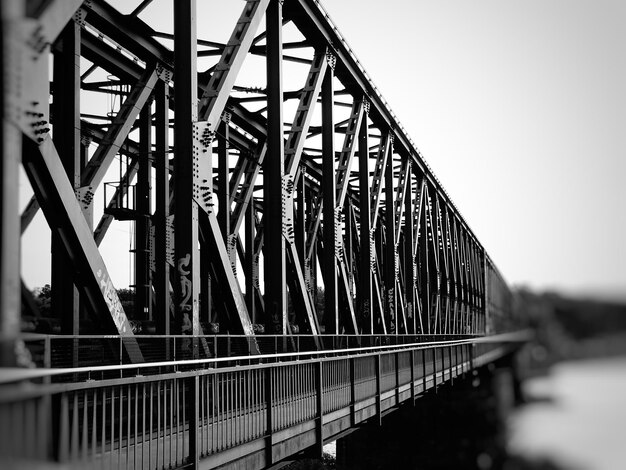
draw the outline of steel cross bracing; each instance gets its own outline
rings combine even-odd
[[[30,249],[19,237],[29,231],[40,206],[49,226],[52,243],[52,317],[60,322],[63,333],[79,334],[90,324],[101,332],[133,336],[142,328],[162,334],[245,334],[249,351],[257,352],[256,335],[310,333],[315,337],[325,333],[446,334],[487,334],[505,327],[511,296],[500,274],[317,0],[250,0],[237,4],[241,11],[215,4],[208,19],[195,0],[127,2],[122,13],[106,0],[17,0],[2,3],[3,48],[2,285],[3,336],[10,344],[19,337],[20,295],[34,308],[27,289],[21,289],[19,260],[14,253]],[[134,313],[125,312],[108,271],[119,259],[104,259],[99,247],[111,236],[110,226],[133,220]],[[20,217],[15,186],[21,162],[34,193]],[[144,21],[165,5],[173,15],[173,27],[164,31]],[[141,362],[141,349],[130,339],[123,354]],[[212,37],[215,22],[232,25],[230,36]],[[201,342],[192,342],[189,354],[200,355]]]

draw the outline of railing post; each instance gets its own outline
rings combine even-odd
[[[382,414],[381,391],[381,365],[380,354],[375,355],[376,371],[376,410],[378,418],[378,425],[382,427]]]
[[[443,385],[445,381],[445,368],[446,370],[445,364],[445,360],[444,356],[445,346],[443,346],[437,349],[441,350],[440,351],[440,355],[442,360],[441,366],[441,370],[442,374],[441,380],[438,384]]]
[[[46,335],[44,339],[44,367],[48,369],[52,367],[51,362],[51,339],[49,335]],[[49,382],[49,377],[46,377],[47,380],[43,382]]]
[[[324,413],[323,408],[323,362],[319,360],[316,364],[316,406],[317,410],[316,425],[316,433],[315,456],[321,458],[323,454],[323,417]]]
[[[466,353],[467,345],[461,345],[460,351],[462,368],[462,371],[464,377],[467,370],[467,368],[465,364],[466,360]]]
[[[441,348],[442,370],[442,378],[441,382],[442,384],[445,383],[446,377],[446,372],[445,353],[446,347],[444,346],[442,347]]]
[[[426,392],[427,388],[427,384],[426,363],[426,356],[425,349],[421,349],[422,355],[422,367],[423,373],[422,377],[423,387],[423,392]]]
[[[265,368],[265,390],[266,412],[266,441],[265,445],[266,461],[266,466],[271,466],[273,462],[273,452],[272,443],[273,427],[272,404],[272,372],[273,366]]]
[[[453,368],[456,373],[456,359],[454,363],[453,364],[452,357],[452,352],[453,348],[451,345],[448,349],[449,356],[450,376],[450,382],[452,386],[454,382]],[[456,358],[456,351],[455,353],[455,360]]]
[[[460,355],[460,360],[459,362],[461,366],[461,374],[465,374],[464,354],[465,345],[461,344],[459,349],[457,352],[457,356]]]
[[[354,357],[349,357],[349,364],[350,382],[351,386],[350,391],[350,414],[351,418],[350,421],[352,426],[356,426],[355,405],[356,400],[355,393],[355,370]]]
[[[433,387],[436,394],[437,388],[437,349],[435,346],[433,349]]]
[[[416,397],[415,392],[415,350],[411,350],[410,355],[410,371],[411,371],[410,375],[411,393],[412,405],[415,406]]]
[[[199,469],[200,446],[199,439],[199,376],[196,375],[188,379],[188,407],[189,437],[189,462],[192,469]]]
[[[68,398],[66,393],[61,393],[55,404],[59,409],[52,411],[58,413],[53,419],[53,436],[57,436],[55,440],[53,437],[53,441],[55,456],[58,462],[63,463],[68,461],[69,455],[69,445],[70,441],[69,434],[69,411]]]
[[[399,376],[399,366],[400,368],[399,359],[399,352],[395,352],[394,354],[395,370],[395,388],[396,402],[396,406],[400,404],[400,393],[399,389],[400,385]]]

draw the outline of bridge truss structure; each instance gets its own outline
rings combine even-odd
[[[80,377],[90,334],[97,334],[110,363],[143,366],[150,361],[203,361],[231,355],[295,354],[386,345],[422,344],[396,357],[393,371],[412,370],[410,393],[395,382],[395,402],[465,372],[480,362],[469,344],[518,329],[507,284],[318,0],[250,0],[235,2],[183,0],[10,0],[2,2],[2,159],[0,165],[0,341],[0,365],[8,368],[37,361],[35,349],[24,347],[23,318],[54,327],[69,343],[69,362],[54,364],[51,336],[41,341],[45,367],[70,366]],[[51,240],[51,311],[45,319],[21,277],[20,252],[28,252],[25,234],[35,226],[40,210],[47,223],[40,236]],[[121,247],[113,258],[101,249],[117,224],[132,224],[133,310],[126,310],[111,279],[115,267],[127,257]],[[308,377],[312,412],[323,393],[322,369],[312,365],[296,370]],[[94,393],[93,409],[116,398],[129,406],[140,403],[121,388]],[[381,397],[381,355],[372,364],[369,387]],[[354,360],[337,366],[354,391]],[[31,199],[22,206],[21,174],[28,179]],[[184,395],[194,387],[193,380],[211,380],[202,375],[183,385]],[[423,349],[427,341],[457,342]],[[249,387],[271,388],[269,378]],[[236,373],[227,387],[245,380]],[[179,397],[173,384],[166,397]],[[88,395],[71,394],[83,404]],[[354,410],[354,396],[343,404]],[[66,402],[60,409],[79,409]]]
[[[318,1],[244,1],[229,38],[215,41],[210,33],[220,21],[221,2],[212,2],[200,17],[195,2],[127,2],[118,2],[123,14],[104,0],[44,1],[10,1],[5,8],[3,162],[4,166],[3,273],[8,292],[2,298],[6,321],[19,326],[19,240],[41,207],[51,232],[53,310],[64,334],[80,334],[85,317],[101,332],[133,336],[134,322],[152,321],[158,334],[214,332],[253,335],[258,331],[287,335],[292,333],[485,334],[508,307],[508,289],[486,253]],[[98,248],[114,223],[134,221],[135,308],[132,318],[124,311],[107,269],[120,258],[105,261]],[[21,215],[17,214],[19,192],[15,186],[20,159],[34,193]],[[152,17],[164,31],[145,22]],[[105,208],[98,207],[104,193]]]

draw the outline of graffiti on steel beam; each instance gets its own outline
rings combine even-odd
[[[395,324],[395,288],[391,287],[387,289],[387,305],[390,318],[392,322],[391,324],[392,332]]]
[[[120,334],[133,334],[128,327],[129,326],[124,310],[111,280],[107,273],[100,269],[98,269],[96,273],[99,285],[101,291],[112,318]]]
[[[180,311],[184,314],[189,314],[192,310],[192,306],[188,304],[192,295],[192,283],[189,277],[191,271],[187,269],[190,263],[191,257],[190,253],[188,253],[183,257],[179,258],[177,262],[177,270],[179,277],[181,300],[180,298],[179,307]]]
[[[363,319],[365,320],[369,319],[370,314],[371,310],[370,300],[369,299],[365,299],[363,302]]]

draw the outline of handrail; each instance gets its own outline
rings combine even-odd
[[[225,362],[251,361],[260,362],[265,359],[296,358],[306,356],[331,356],[344,355],[352,353],[371,353],[378,351],[417,349],[477,343],[494,342],[526,342],[530,337],[529,329],[517,332],[500,334],[487,337],[479,337],[466,339],[389,345],[316,351],[280,353],[250,356],[240,356],[213,358],[155,362],[103,366],[44,369],[0,368],[0,385],[39,378],[80,373],[95,373],[116,370],[137,370],[147,368],[215,364]],[[194,337],[186,336],[186,338],[193,339]]]
[[[242,334],[238,335],[230,334],[213,334],[195,335],[173,334],[164,335],[150,334],[138,334],[134,336],[138,339],[161,339],[172,338],[191,339],[196,338],[200,339],[219,338],[233,338],[248,339],[253,337],[257,339],[270,339],[277,338],[281,339],[300,338],[313,338],[317,335],[305,334],[277,335],[261,334],[252,336]],[[429,337],[440,337],[449,336],[473,338],[485,336],[477,334],[446,334],[440,333],[422,334],[367,334],[321,334],[316,336],[320,338],[360,338],[379,337],[384,338]],[[84,334],[77,335],[59,334],[37,333],[29,332],[21,334],[21,339],[43,339],[48,338],[71,339],[124,339],[129,337],[120,335],[107,335],[109,334],[97,335]]]

